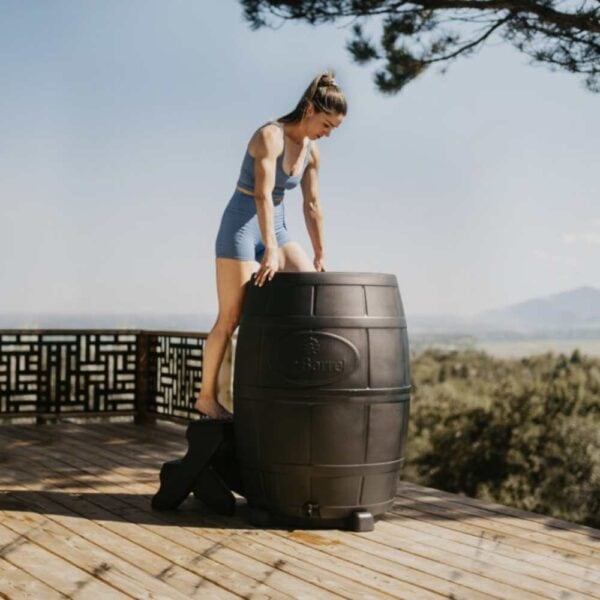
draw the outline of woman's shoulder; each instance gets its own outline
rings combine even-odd
[[[260,126],[253,134],[248,145],[248,151],[252,157],[260,156],[277,155],[281,153],[284,145],[282,128],[280,124],[276,122],[270,121]]]

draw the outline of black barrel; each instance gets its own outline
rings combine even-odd
[[[235,439],[248,504],[290,524],[342,527],[355,511],[367,511],[376,517],[391,507],[403,461],[409,414],[410,377],[407,329],[396,277],[388,274],[331,272],[325,273],[279,273],[261,288],[250,282],[246,288],[235,357],[234,387]]]

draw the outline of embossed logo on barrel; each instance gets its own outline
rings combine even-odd
[[[270,359],[271,367],[291,382],[301,385],[322,385],[332,383],[349,375],[357,369],[359,362],[359,352],[355,345],[350,341],[338,335],[325,332],[304,331],[291,333],[280,339],[273,349]]]

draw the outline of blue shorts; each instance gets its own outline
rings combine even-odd
[[[259,225],[255,201],[253,197],[236,190],[230,200],[223,214],[215,243],[215,251],[217,257],[229,258],[246,261],[261,261],[264,253],[265,248]],[[284,207],[283,200],[274,201],[274,224],[277,243],[279,248],[292,240],[286,228]]]

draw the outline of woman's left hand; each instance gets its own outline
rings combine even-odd
[[[324,256],[320,255],[322,256],[315,256],[313,263],[316,271],[319,272],[324,272],[326,271],[324,263]]]

